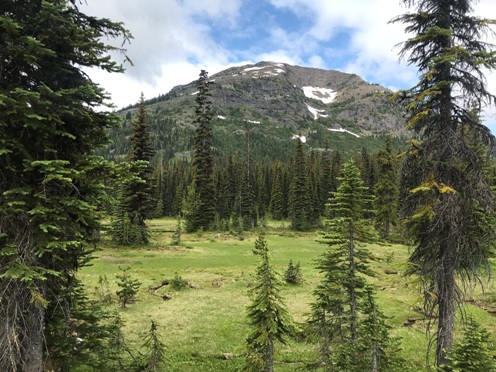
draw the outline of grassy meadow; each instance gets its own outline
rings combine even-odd
[[[99,277],[106,276],[113,299],[109,307],[119,313],[124,321],[124,331],[128,344],[139,348],[142,336],[149,330],[152,319],[157,323],[162,340],[166,345],[170,371],[237,371],[243,366],[244,342],[249,332],[245,309],[249,301],[248,291],[253,282],[258,259],[252,252],[257,232],[245,233],[243,241],[227,232],[211,232],[181,235],[181,245],[171,245],[172,233],[177,224],[176,220],[164,218],[149,221],[151,240],[147,246],[116,247],[105,237],[91,264],[80,271],[80,276],[92,296],[97,297]],[[427,339],[425,332],[426,321],[420,310],[422,301],[415,278],[402,276],[410,249],[403,245],[384,245],[372,244],[367,247],[371,253],[370,265],[378,275],[367,280],[375,286],[380,309],[390,318],[391,335],[401,337],[402,353],[415,372],[425,370]],[[303,328],[313,300],[312,292],[320,280],[320,273],[314,268],[315,261],[327,246],[317,242],[318,232],[299,233],[288,230],[281,221],[269,221],[266,237],[274,266],[282,277],[290,259],[301,264],[304,283],[296,286],[282,284],[281,291],[293,319]],[[275,371],[292,371],[299,370],[318,359],[318,345],[302,338],[294,338],[285,345],[277,344]],[[483,295],[481,289],[476,288],[465,308],[476,320],[485,325],[496,341],[496,322],[490,312],[496,302],[496,288],[489,282]],[[116,277],[122,267],[130,266],[129,274],[141,282],[137,301],[120,310],[115,293],[118,289]],[[153,292],[148,289],[179,275],[188,282],[189,288],[177,292],[167,285]],[[168,295],[171,299],[163,300],[161,295]]]

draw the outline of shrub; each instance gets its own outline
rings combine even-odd
[[[121,269],[121,274],[116,275],[118,280],[117,285],[122,289],[116,292],[122,308],[125,308],[128,303],[134,302],[140,286],[142,284],[136,279],[132,279],[128,273],[131,267],[122,268],[119,266],[120,271]]]
[[[183,279],[176,271],[175,276],[171,281],[170,284],[173,289],[178,291],[186,289],[188,286],[188,282],[184,279]]]
[[[290,260],[288,266],[288,267],[284,275],[284,279],[286,283],[291,284],[298,284],[302,283],[303,280],[301,272],[300,262],[299,262],[295,265],[294,265],[292,260]]]

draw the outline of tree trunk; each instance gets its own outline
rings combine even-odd
[[[330,350],[330,338],[328,333],[327,326],[326,311],[324,310],[323,309],[320,324],[320,331],[323,341],[321,348],[322,363],[323,365],[327,365],[329,361],[331,353]]]
[[[452,348],[456,309],[455,306],[455,290],[456,286],[453,268],[443,266],[440,270],[437,278],[439,302],[438,327],[437,332],[436,365],[448,364],[449,362],[446,358],[446,351]]]
[[[42,305],[36,305],[32,304],[29,306],[30,318],[27,322],[29,321],[27,329],[25,329],[26,334],[23,340],[24,348],[22,355],[22,359],[24,363],[23,372],[43,372],[43,357],[44,335],[44,326],[45,310]]]
[[[374,344],[372,347],[372,372],[378,372],[377,354],[378,354],[377,349],[377,345]]]
[[[1,292],[0,301],[0,371],[39,372],[43,371],[44,358],[44,330],[45,310],[41,303],[33,304],[31,291],[27,289],[25,284],[14,280],[4,280],[0,285]]]
[[[272,335],[269,335],[269,341],[268,356],[267,371],[269,372],[273,372],[274,370],[274,347]]]
[[[354,238],[352,228],[350,228],[349,259],[349,275],[350,281],[349,285],[350,305],[350,332],[352,340],[355,341],[357,340],[357,334],[356,330],[357,326],[357,303],[355,285],[355,275],[354,252]]]

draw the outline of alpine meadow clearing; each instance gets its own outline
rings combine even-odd
[[[172,245],[173,233],[177,226],[177,220],[170,218],[148,220],[151,235],[149,245],[118,247],[104,234],[92,261],[78,273],[89,295],[94,301],[100,301],[107,294],[112,298],[104,307],[118,314],[124,322],[123,330],[126,341],[133,348],[138,349],[153,320],[157,324],[159,337],[166,346],[168,371],[238,371],[244,366],[245,341],[249,331],[245,309],[250,302],[249,289],[253,285],[258,258],[252,251],[260,230],[244,232],[242,236],[233,232],[202,232],[191,234],[182,233],[179,244]],[[316,365],[319,359],[319,343],[307,334],[305,330],[314,290],[322,277],[315,267],[315,260],[326,250],[326,245],[318,242],[319,232],[296,232],[288,230],[285,222],[270,220],[264,230],[272,262],[281,280],[281,293],[298,331],[286,344],[276,344],[275,371],[293,371]],[[418,277],[403,275],[410,252],[406,245],[382,243],[366,245],[370,253],[369,262],[376,275],[367,279],[375,288],[380,310],[388,316],[392,336],[401,339],[401,356],[407,360],[412,371],[426,370],[426,355],[429,339],[425,332],[428,322],[422,311],[424,293],[420,293]],[[494,283],[484,283],[484,291],[479,287],[474,289],[460,317],[470,314],[489,331],[496,342],[496,324],[494,320],[496,305],[496,292]],[[116,275],[129,266],[127,273],[141,284],[135,301],[122,308],[116,295],[118,289]],[[298,285],[284,283],[283,277],[290,260],[301,265],[303,283]],[[174,280],[181,280],[188,283],[184,288],[175,289]]]

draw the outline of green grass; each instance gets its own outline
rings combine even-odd
[[[246,321],[245,308],[249,302],[248,289],[253,282],[258,259],[252,252],[257,233],[245,233],[243,240],[224,232],[211,232],[200,234],[182,234],[182,245],[171,247],[172,232],[177,226],[177,220],[164,218],[150,221],[151,241],[147,246],[118,248],[105,239],[90,266],[81,269],[80,276],[91,294],[97,285],[99,276],[106,275],[114,301],[108,308],[118,311],[125,323],[124,332],[129,343],[134,346],[140,346],[140,339],[149,328],[152,319],[159,325],[159,332],[167,348],[171,371],[237,371],[243,366],[244,341],[249,331]],[[424,370],[427,341],[424,317],[413,309],[422,304],[413,279],[402,276],[409,253],[407,247],[402,245],[375,245],[368,245],[372,258],[369,262],[377,275],[368,279],[376,288],[380,308],[388,317],[392,335],[402,338],[402,356],[406,358],[415,370]],[[270,222],[266,235],[273,264],[282,277],[290,259],[301,264],[304,283],[297,286],[283,285],[282,292],[289,310],[296,322],[305,323],[312,300],[312,291],[320,280],[320,274],[314,267],[315,261],[327,247],[315,241],[319,236],[317,232],[299,233],[290,231],[280,222]],[[318,359],[317,346],[305,341],[290,340],[287,345],[277,345],[276,371],[294,371]],[[115,275],[120,272],[119,267],[131,267],[129,273],[142,283],[136,302],[122,310],[117,303],[115,294],[117,287]],[[493,316],[480,308],[496,298],[494,286],[487,286],[485,297],[479,290],[474,292],[475,305],[470,304],[465,308],[494,335],[496,328]],[[195,287],[176,292],[167,285],[156,292],[173,297],[168,301],[149,293],[148,288],[175,277],[176,273]],[[419,319],[412,326],[402,324],[409,318]],[[385,269],[397,271],[399,274],[385,274]],[[233,354],[232,358],[224,359],[224,353]]]

